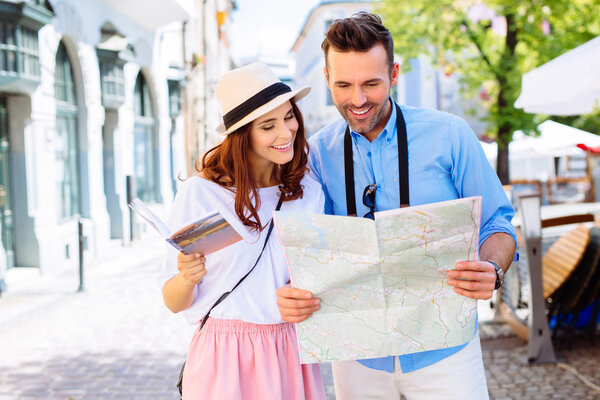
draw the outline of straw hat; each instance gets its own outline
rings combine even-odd
[[[311,91],[308,86],[294,91],[287,85],[280,81],[268,66],[260,62],[255,62],[248,65],[232,70],[222,76],[215,86],[215,93],[221,105],[224,123],[217,127],[217,132],[221,134],[226,135],[230,133],[275,109],[290,99],[297,101],[306,96]]]

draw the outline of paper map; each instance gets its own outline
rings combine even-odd
[[[460,345],[472,339],[476,329],[476,300],[456,294],[446,282],[446,270],[453,269],[457,260],[477,260],[481,206],[481,197],[461,199],[376,213],[375,221],[363,218],[324,215],[275,212],[275,222],[279,237],[284,247],[294,287],[308,290],[321,300],[321,308],[308,319],[296,325],[303,363],[308,363],[371,358],[412,353]]]

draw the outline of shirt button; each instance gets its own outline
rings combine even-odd
[[[369,157],[371,157],[371,152],[368,152],[367,155]]]
[[[387,138],[386,140],[388,144],[389,143],[391,142],[391,138]]]

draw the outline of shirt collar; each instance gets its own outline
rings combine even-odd
[[[390,101],[392,109],[390,116],[384,128],[376,140],[385,140],[385,143],[390,143],[394,138],[396,134],[396,106],[394,101],[389,96],[387,101]],[[361,134],[355,132],[350,126],[350,131],[352,136],[356,137]]]

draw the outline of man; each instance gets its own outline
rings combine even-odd
[[[473,196],[482,195],[480,243],[480,261],[458,262],[455,269],[448,272],[448,282],[457,293],[474,299],[490,299],[513,259],[516,238],[510,221],[514,212],[495,173],[489,164],[473,132],[463,120],[455,116],[437,111],[396,105],[389,96],[390,88],[398,83],[399,67],[393,60],[393,45],[391,36],[377,15],[362,12],[351,17],[335,21],[330,27],[322,44],[326,63],[325,76],[335,104],[343,119],[324,128],[309,139],[311,147],[311,169],[320,181],[326,196],[326,214],[372,216],[372,212],[397,208],[402,205],[417,205]],[[337,399],[399,399],[402,393],[407,399],[487,399],[488,395],[479,339],[478,334],[470,343],[451,348],[377,359],[332,363]],[[284,286],[277,291],[281,317],[288,322],[299,322],[308,318],[318,309],[318,301],[306,290]]]

